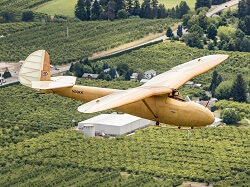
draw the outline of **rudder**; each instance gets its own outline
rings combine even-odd
[[[51,80],[50,71],[50,61],[49,54],[44,50],[39,50],[34,52],[27,57],[20,70],[18,78],[19,78],[20,83],[26,86],[31,87],[32,87],[32,82],[35,81],[49,81]]]

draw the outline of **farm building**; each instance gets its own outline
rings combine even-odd
[[[127,134],[132,132],[136,130],[147,126],[151,124],[151,121],[149,120],[126,114],[102,114],[86,120],[78,123],[78,130],[83,131],[86,125],[93,125],[95,130],[96,135],[97,134],[103,134],[115,136],[118,135]]]

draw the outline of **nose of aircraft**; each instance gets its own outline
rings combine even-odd
[[[207,125],[212,125],[210,124],[214,123],[215,119],[213,113],[209,110],[207,109],[206,115],[207,117]]]

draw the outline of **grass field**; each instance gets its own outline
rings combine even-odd
[[[77,0],[55,0],[41,5],[33,9],[35,10],[35,11],[48,14],[51,15],[63,15],[71,17],[74,17],[74,10]]]
[[[41,5],[33,9],[35,10],[35,11],[48,14],[51,15],[55,15],[55,14],[59,15],[63,15],[71,17],[74,17],[74,10],[77,0],[55,0]],[[159,4],[164,4],[166,8],[170,8],[174,7],[182,1],[180,0],[159,0]],[[193,9],[196,1],[194,0],[186,0],[187,3],[191,9]],[[144,0],[140,0],[141,4],[143,1]]]

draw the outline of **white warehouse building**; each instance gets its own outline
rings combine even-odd
[[[84,131],[85,127],[86,126],[93,125],[95,130],[96,135],[97,134],[101,134],[112,135],[112,136],[126,134],[130,133],[138,129],[148,126],[152,123],[152,121],[134,116],[127,114],[102,114],[86,120],[78,123],[78,128],[80,131]]]

